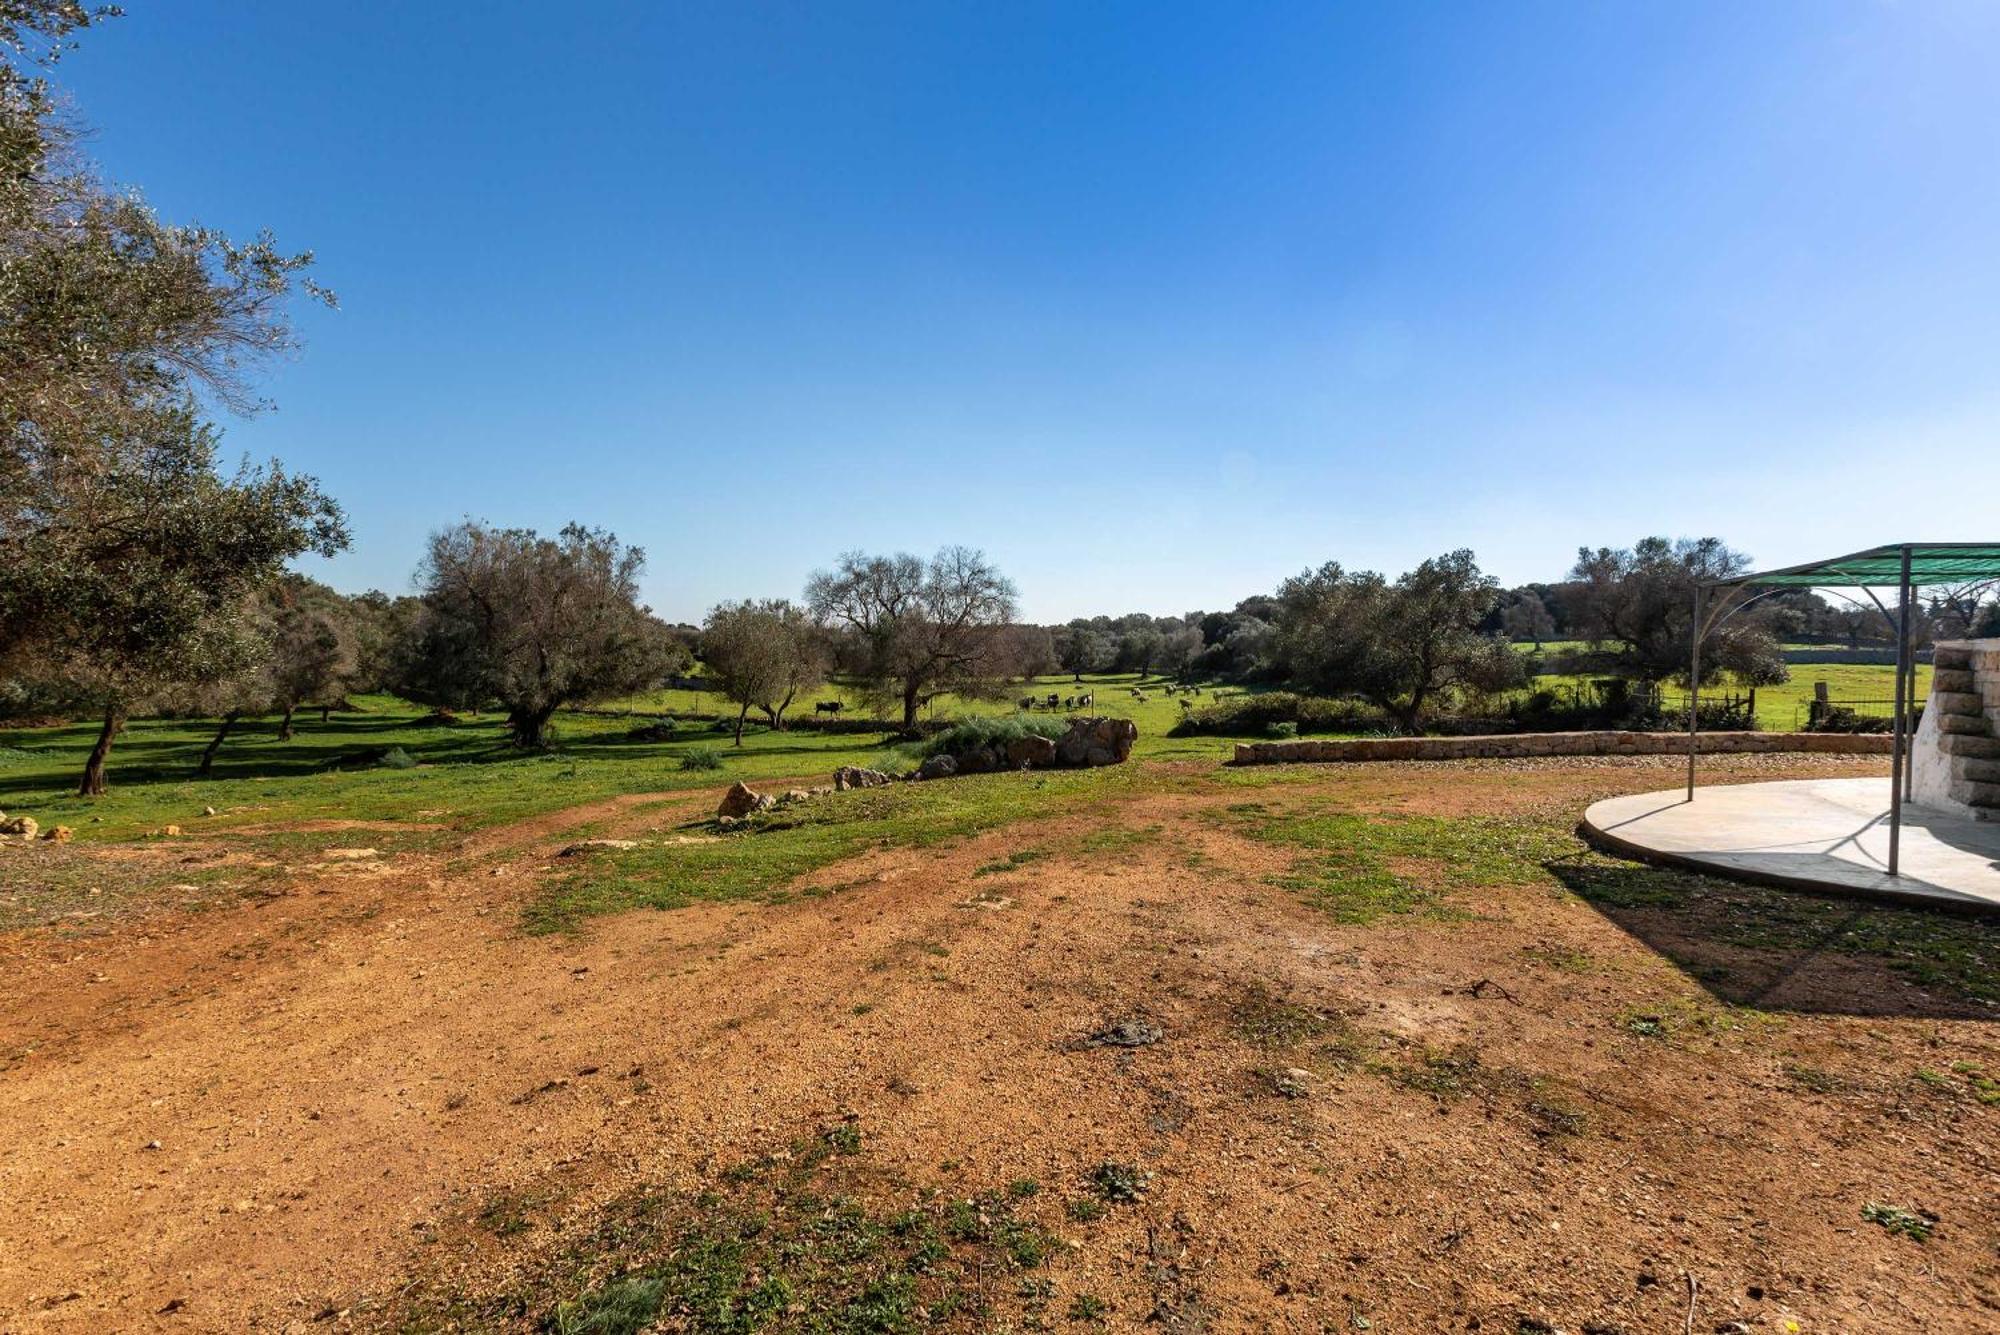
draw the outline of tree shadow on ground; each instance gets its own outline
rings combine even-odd
[[[206,782],[297,777],[337,769],[368,765],[394,745],[421,763],[488,763],[520,758],[527,753],[511,746],[497,727],[469,724],[423,729],[402,721],[357,716],[335,717],[327,722],[299,720],[292,739],[279,739],[277,719],[246,719],[236,724],[218,751]],[[215,724],[143,719],[129,726],[114,745],[111,757],[112,781],[120,786],[197,781],[196,769]],[[0,769],[0,799],[43,795],[73,783],[97,728],[80,725],[34,734],[31,749],[37,763],[12,770]]]
[[[2000,1019],[2000,928],[1992,922],[1930,910],[1826,897],[1710,877],[1678,869],[1581,857],[1546,864],[1552,875],[1616,926],[1671,961],[1719,1001],[1765,1011],[1911,1018]]]

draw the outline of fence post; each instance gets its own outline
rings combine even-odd
[[[1829,684],[1825,681],[1815,681],[1813,688],[1813,699],[1809,706],[1808,715],[1809,729],[1815,729],[1823,724],[1829,708]]]

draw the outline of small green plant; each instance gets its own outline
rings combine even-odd
[[[1102,1323],[1106,1318],[1108,1310],[1106,1303],[1102,1299],[1087,1293],[1079,1293],[1074,1298],[1068,1309],[1067,1316],[1070,1321],[1082,1323]]]
[[[1136,1165],[1106,1160],[1093,1168],[1088,1177],[1089,1186],[1102,1201],[1114,1204],[1132,1203],[1141,1199],[1149,1187],[1152,1175]]]
[[[1785,1078],[1793,1087],[1806,1092],[1823,1095],[1836,1093],[1845,1088],[1847,1082],[1835,1074],[1822,1069],[1801,1064],[1789,1064],[1784,1067]]]
[[[835,1153],[846,1155],[858,1154],[862,1147],[862,1135],[858,1126],[851,1122],[843,1122],[824,1129],[820,1135],[824,1144]]]
[[[1102,1218],[1105,1212],[1104,1204],[1093,1197],[1078,1197],[1066,1202],[1065,1211],[1068,1218],[1078,1223],[1088,1223]]]
[[[679,768],[684,771],[711,771],[721,769],[724,763],[721,753],[713,747],[697,746],[685,751],[680,758]]]
[[[1864,1220],[1875,1223],[1891,1233],[1907,1237],[1918,1243],[1925,1243],[1931,1237],[1937,1222],[1937,1216],[1927,1211],[1909,1209],[1870,1201],[1862,1207],[1861,1215]]]
[[[1274,739],[1287,739],[1296,738],[1300,730],[1297,721],[1275,721],[1265,725],[1264,732],[1265,736]]]
[[[1007,1194],[1011,1197],[1018,1199],[1032,1197],[1038,1194],[1040,1190],[1040,1183],[1035,1179],[1028,1176],[1010,1181],[1007,1186]]]
[[[1963,1061],[1954,1061],[1950,1069],[1965,1081],[1976,1101],[1984,1105],[2000,1104],[2000,1083],[1977,1066]]]

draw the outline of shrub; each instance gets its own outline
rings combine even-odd
[[[1284,690],[1236,696],[1189,712],[1175,724],[1168,735],[1288,736],[1300,733],[1383,732],[1395,730],[1390,720],[1381,711],[1362,702],[1301,695]],[[1273,726],[1289,724],[1293,732],[1273,733]]]
[[[1885,733],[1893,730],[1893,718],[1885,716],[1864,715],[1844,706],[1829,706],[1814,720],[1808,723],[1806,731],[1836,733]]]
[[[1299,724],[1294,721],[1274,721],[1265,726],[1265,736],[1278,739],[1293,738],[1299,734]]]
[[[684,771],[713,771],[723,767],[723,756],[714,748],[703,746],[692,748],[682,754],[680,761],[680,769]]]
[[[920,753],[924,757],[947,753],[956,759],[986,748],[1004,748],[1010,743],[1031,735],[1057,739],[1067,734],[1067,723],[1055,716],[976,716],[958,723],[925,742]]]

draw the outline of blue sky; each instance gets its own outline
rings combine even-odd
[[[1461,545],[1507,582],[1560,577],[1578,545],[1716,532],[1773,565],[1899,539],[1993,538],[2000,431],[2000,6],[1976,3],[1129,5],[325,4],[124,0],[130,15],[90,35],[61,68],[108,176],[140,186],[162,213],[313,249],[342,309],[302,314],[306,351],[264,377],[277,411],[228,425],[228,448],[316,473],[350,510],[354,550],[311,571],[341,588],[406,590],[426,532],[465,515],[550,530],[578,518],[645,546],[654,609],[689,620],[723,597],[790,595],[842,550],[983,546],[1018,582],[1029,617],[1222,607],[1323,559],[1393,572]]]

